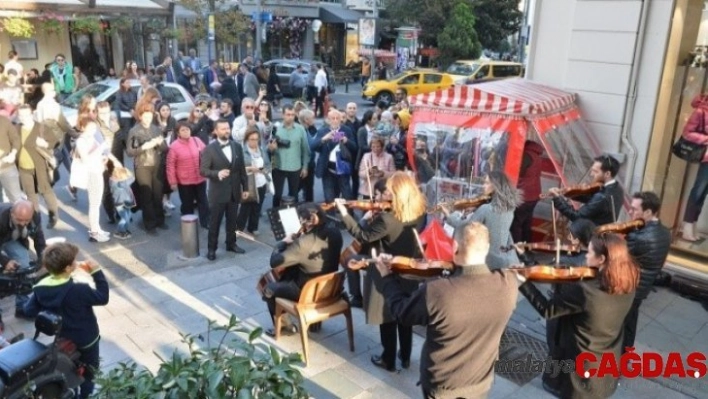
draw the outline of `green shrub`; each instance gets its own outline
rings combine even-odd
[[[153,399],[172,398],[176,399],[275,398],[309,398],[303,386],[303,376],[295,366],[303,364],[299,354],[281,355],[276,348],[256,341],[263,334],[260,327],[252,331],[247,330],[236,317],[232,315],[227,326],[217,326],[213,321],[209,321],[205,348],[201,348],[196,340],[205,341],[202,336],[182,335],[182,342],[187,345],[188,353],[184,354],[175,351],[168,360],[158,356],[162,362],[156,374],[138,366],[133,362],[121,363],[115,368],[95,379],[98,386],[93,398],[110,399]],[[219,341],[212,345],[211,332],[223,332]]]

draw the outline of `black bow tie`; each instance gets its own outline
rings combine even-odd
[[[225,143],[225,144],[220,142],[220,147],[223,148],[230,147],[230,142]]]

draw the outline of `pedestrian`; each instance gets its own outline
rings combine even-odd
[[[109,300],[109,287],[106,278],[99,265],[90,260],[80,262],[76,260],[79,251],[78,247],[70,243],[58,243],[50,246],[44,251],[43,265],[50,274],[38,283],[33,289],[33,294],[24,311],[29,315],[35,316],[42,310],[58,312],[62,319],[62,327],[57,338],[63,338],[75,344],[79,354],[78,362],[85,365],[83,377],[78,398],[86,399],[93,393],[95,375],[100,368],[100,335],[98,323],[93,307],[107,305]],[[91,275],[96,288],[85,284],[74,282],[71,276],[75,269],[79,267]]]
[[[132,210],[136,205],[134,194],[131,189],[132,177],[130,171],[124,167],[116,167],[113,171],[109,182],[110,186],[111,198],[114,204],[116,213],[119,219],[114,237],[121,239],[126,239],[130,238],[132,234],[128,228],[128,225],[132,219]]]
[[[210,221],[209,225],[207,258],[212,261],[216,259],[219,231],[223,219],[226,218],[226,251],[241,254],[246,252],[236,244],[237,215],[240,202],[248,198],[248,180],[245,167],[242,145],[230,139],[230,132],[228,121],[221,119],[215,123],[216,139],[202,151],[200,161],[200,174],[209,180]]]

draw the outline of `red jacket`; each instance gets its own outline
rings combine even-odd
[[[203,141],[195,137],[191,137],[187,140],[179,138],[171,144],[167,155],[166,168],[167,179],[170,186],[175,185],[195,185],[204,182],[205,178],[200,175],[200,153],[205,147]]]
[[[541,156],[545,151],[543,146],[536,142],[527,139],[524,146],[523,155],[522,168],[517,186],[522,192],[524,202],[534,201],[538,201],[541,193],[541,184],[542,162]]]
[[[698,95],[692,100],[691,104],[694,110],[684,127],[682,135],[687,140],[699,144],[708,145],[708,96]],[[708,150],[702,161],[703,162],[708,162]]]

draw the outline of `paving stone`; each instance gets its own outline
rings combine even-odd
[[[708,320],[704,317],[696,317],[696,315],[705,314],[705,311],[699,303],[681,298],[677,298],[660,313],[655,318],[656,323],[669,327],[672,333],[691,340],[701,329],[705,325]]]
[[[353,398],[362,392],[362,388],[352,381],[350,376],[341,373],[335,370],[329,369],[309,378],[308,381],[318,386],[322,390],[321,395],[316,395],[314,391],[309,393],[318,398],[327,396],[337,398],[348,399]]]

